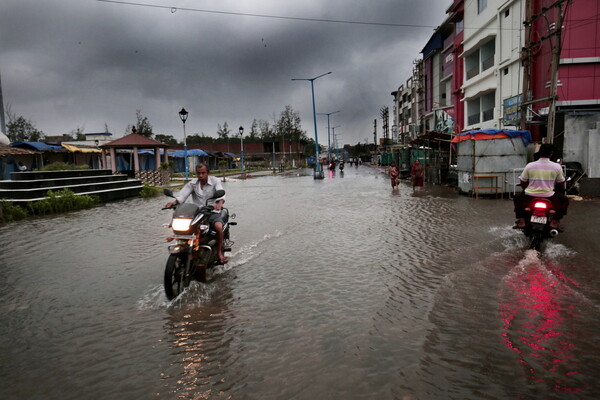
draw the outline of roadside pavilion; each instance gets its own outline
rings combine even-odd
[[[139,134],[135,133],[130,134],[100,146],[102,153],[102,157],[103,165],[107,166],[107,156],[110,155],[110,164],[113,175],[117,173],[117,150],[132,151],[133,159],[133,170],[135,174],[135,178],[140,180],[145,183],[151,183],[157,185],[163,185],[167,183],[170,178],[163,175],[160,170],[161,158],[161,149],[163,154],[163,162],[168,162],[168,155],[167,150],[170,146]],[[154,170],[144,170],[140,169],[139,150],[151,150],[154,154]]]

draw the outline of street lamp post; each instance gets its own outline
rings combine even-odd
[[[244,129],[241,125],[239,128],[239,132],[241,144],[241,173],[242,177],[246,177],[243,175],[245,174],[244,161],[243,141],[243,133]]]
[[[336,146],[336,142],[335,129],[342,126],[340,125],[336,126],[331,128],[332,132],[332,135],[334,143],[334,150]],[[336,155],[338,154],[336,151]]]
[[[317,128],[316,115],[316,111],[314,91],[314,81],[319,78],[326,75],[333,73],[329,72],[318,76],[314,78],[299,78],[291,79],[295,81],[298,80],[303,80],[310,81],[311,85],[312,98],[313,114],[314,126],[315,134],[315,138],[316,160],[315,158],[316,165],[316,169],[314,175],[314,179],[324,179],[324,175],[320,165],[319,154],[319,149]]]
[[[188,167],[187,146],[186,135],[185,124],[188,116],[188,112],[184,109],[183,107],[179,113],[180,118],[183,123],[184,143],[184,155],[185,173],[185,177],[186,183],[188,180]]]
[[[330,115],[340,112],[339,110],[334,112],[328,113],[318,113],[318,115],[325,115],[327,116],[328,124],[328,162],[332,161],[331,160],[331,153],[330,148],[331,150],[330,133]]]

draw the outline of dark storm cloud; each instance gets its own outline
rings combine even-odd
[[[253,118],[271,120],[288,104],[300,113],[305,131],[313,135],[311,94],[309,82],[293,82],[291,78],[311,78],[330,71],[334,73],[314,82],[318,112],[342,111],[332,117],[332,124],[343,126],[337,131],[345,144],[372,139],[372,126],[381,106],[392,104],[390,93],[407,78],[413,61],[438,24],[442,22],[450,0],[398,1],[309,1],[291,4],[274,1],[247,2],[154,0],[143,2],[167,8],[145,7],[86,0],[55,0],[51,2],[28,0],[4,0],[0,6],[0,65],[5,103],[10,104],[12,112],[30,119],[47,134],[67,133],[79,127],[88,132],[103,131],[105,122],[114,134],[121,136],[127,125],[134,122],[137,108],[149,118],[155,132],[182,137],[177,111],[183,106],[190,112],[187,131],[215,135],[217,124],[227,121],[230,127],[249,126]],[[195,11],[201,9],[251,14],[412,25],[407,27],[293,20],[243,15],[218,14]],[[326,117],[318,120],[320,133],[326,125]]]

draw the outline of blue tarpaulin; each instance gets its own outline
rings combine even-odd
[[[21,148],[38,151],[57,151],[66,152],[67,150],[61,146],[54,145],[50,145],[43,142],[14,142],[10,144],[13,147]]]
[[[209,154],[204,151],[200,149],[191,149],[187,151],[187,155],[190,156],[201,156],[199,157],[205,156],[209,156]],[[178,150],[173,152],[169,152],[169,155],[173,157],[180,158],[186,157],[185,156],[185,151],[183,150]]]

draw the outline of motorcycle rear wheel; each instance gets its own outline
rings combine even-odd
[[[541,246],[543,241],[542,233],[540,232],[533,232],[530,239],[530,244],[529,248],[535,250],[539,252],[541,250]]]
[[[189,284],[190,280],[185,275],[185,267],[187,259],[187,254],[170,254],[165,268],[164,281],[164,286],[166,297],[171,300],[178,296]]]

